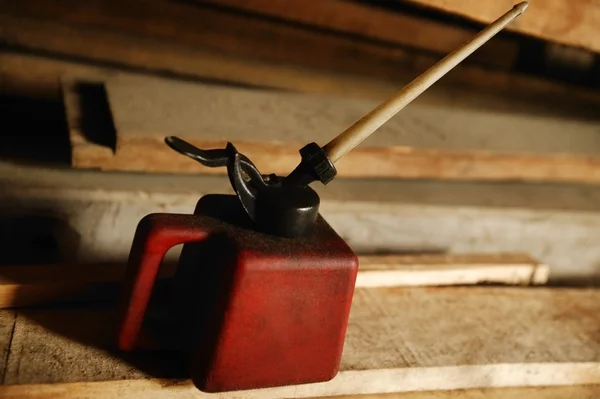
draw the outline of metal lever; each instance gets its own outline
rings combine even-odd
[[[294,237],[302,235],[309,231],[316,220],[320,201],[318,195],[308,185],[317,180],[325,184],[331,181],[337,173],[334,163],[359,144],[402,109],[463,60],[486,42],[527,9],[528,3],[522,2],[484,29],[471,40],[444,58],[403,88],[390,99],[381,104],[323,147],[311,142],[300,150],[302,161],[287,177],[283,178],[273,175],[263,176],[252,162],[230,143],[223,149],[202,150],[176,137],[166,137],[165,142],[173,149],[209,167],[227,166],[229,179],[244,209],[249,216],[262,230],[282,236]]]
[[[197,161],[206,166],[213,167],[226,166],[230,182],[245,211],[250,218],[261,230],[281,236],[295,237],[306,234],[312,227],[317,217],[320,200],[317,194],[311,188],[304,185],[284,184],[284,179],[275,175],[263,176],[249,159],[238,151],[233,144],[228,142],[225,149],[218,149],[202,150],[185,141],[171,135],[164,140],[172,149]]]

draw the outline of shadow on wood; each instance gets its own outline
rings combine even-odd
[[[0,150],[0,158],[22,163],[69,165],[70,153],[68,130],[63,103],[59,98],[53,99],[31,97],[24,95],[7,93],[3,91],[0,95],[0,118],[2,125],[2,130]]]

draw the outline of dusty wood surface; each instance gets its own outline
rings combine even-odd
[[[181,55],[177,62],[171,64],[170,56],[156,57],[157,63],[148,62],[146,66],[133,62],[128,65],[128,57],[124,57],[123,63],[129,66],[129,71],[123,68],[68,61],[54,58],[9,51],[0,52],[0,61],[2,65],[0,72],[0,87],[2,91],[35,96],[60,97],[60,79],[82,80],[88,82],[103,82],[108,79],[119,77],[133,78],[156,75],[161,70],[167,70],[182,81],[216,80],[238,84],[311,93],[382,99],[394,92],[395,87],[384,81],[344,74],[334,74],[317,70],[305,69],[292,65],[274,64],[233,56],[188,49],[182,50],[176,46],[170,46],[168,50]],[[190,56],[188,60],[181,59],[184,53]],[[137,45],[138,52],[144,52],[144,48]]]
[[[97,382],[93,383],[77,383],[42,385],[21,385],[7,386],[1,389],[6,398],[12,399],[21,398],[25,399],[32,398],[48,399],[95,398],[107,399],[117,397],[125,399],[180,399],[183,394],[185,398],[218,398],[223,396],[202,394],[194,391],[187,386],[180,386],[178,382],[169,381],[143,380],[125,381]],[[600,393],[600,385],[578,385],[574,386],[538,387],[453,390],[379,394],[332,396],[324,397],[313,397],[312,399],[446,399],[596,399]]]
[[[370,111],[378,103],[366,100],[329,97],[316,97],[291,93],[279,93],[205,85],[194,85],[158,80],[137,80],[117,79],[106,84],[112,120],[116,129],[116,154],[111,148],[92,143],[86,137],[83,121],[87,112],[82,102],[83,95],[72,83],[65,86],[65,100],[73,149],[73,163],[76,167],[152,172],[225,173],[225,168],[208,168],[177,154],[164,144],[164,137],[170,135],[179,136],[201,148],[225,147],[226,141],[232,141],[241,152],[249,156],[263,173],[288,174],[299,162],[298,148],[316,139],[322,145]],[[593,117],[573,114],[561,115],[534,104],[493,100],[477,103],[465,100],[460,109],[453,104],[419,103],[411,104],[336,164],[340,177],[388,177],[463,180],[505,180],[595,182],[600,181],[600,157],[599,125]]]
[[[391,255],[359,256],[360,268],[355,287],[432,286],[465,285],[484,283],[516,285],[535,285],[544,284],[548,281],[549,269],[547,265],[541,264],[530,257],[522,254],[504,254],[488,255],[469,254],[465,255]],[[89,265],[42,265],[0,266],[0,308],[7,308],[73,302],[84,302],[114,298],[118,292],[118,285],[122,280],[125,270],[125,264],[93,264]],[[161,267],[160,278],[172,277],[175,269],[173,263],[167,263]]]
[[[527,9],[527,3],[523,2],[510,10],[489,25],[473,38],[426,70],[388,99],[378,105],[341,133],[337,135],[322,148],[332,162],[336,162],[346,154],[360,144],[377,130],[441,79],[449,72],[492,38]]]
[[[549,273],[549,267],[536,261],[529,256],[521,254],[495,254],[490,255],[468,254],[461,255],[399,255],[359,256],[359,272],[356,287],[430,286],[453,285],[466,285],[484,283],[528,285],[544,284],[548,281]]]
[[[431,391],[402,393],[367,395],[337,396],[336,399],[441,399],[596,399],[600,393],[600,385],[578,385],[574,386],[546,387],[478,389],[443,391]],[[329,397],[324,399],[331,399],[334,397]]]
[[[507,29],[571,46],[584,48],[596,52],[600,52],[600,8],[597,3],[583,0],[572,1],[568,0],[556,0],[552,1],[538,0],[529,0],[529,11],[518,21]],[[492,21],[519,1],[512,0],[486,0],[467,5],[462,0],[409,0],[414,3],[448,12],[481,22],[488,23]]]
[[[277,398],[386,393],[428,390],[583,384],[600,384],[600,366],[597,362],[600,351],[597,338],[599,302],[598,290],[493,288],[487,287],[451,287],[447,288],[371,288],[356,290],[342,361],[342,372],[333,380],[327,383],[249,391],[244,397]],[[14,331],[4,384],[41,384],[53,382],[86,382],[146,378],[181,378],[180,371],[167,355],[123,359],[112,349],[113,310],[100,307],[19,311]],[[161,382],[144,380],[113,382],[102,387],[115,394],[122,392],[155,394]],[[183,380],[162,382],[164,394],[193,394],[195,389]],[[3,387],[2,396],[19,391],[20,387]],[[94,384],[74,386],[72,392],[82,389],[94,389]],[[69,386],[58,386],[47,388],[65,392]],[[157,357],[161,357],[162,367],[157,367]]]
[[[413,50],[431,39],[424,38],[408,48],[393,42],[382,43],[368,38],[336,34],[319,29],[237,13],[196,4],[189,4],[156,0],[132,0],[126,6],[116,1],[88,1],[83,4],[74,0],[23,0],[18,3],[2,0],[2,14],[15,17],[35,18],[45,21],[54,21],[78,29],[99,32],[110,31],[160,40],[166,40],[187,46],[237,54],[267,61],[293,63],[312,67],[344,70],[361,73],[369,72],[372,68],[393,77],[392,67],[411,66],[417,63],[429,63],[437,57],[449,53],[452,49],[450,44],[460,44],[474,32],[448,33],[454,29],[430,22],[427,31],[430,38],[439,33],[445,38],[436,40],[445,44],[445,50],[427,48],[425,53]],[[510,69],[516,60],[517,45],[501,39],[466,63],[472,63],[478,60],[499,68]],[[372,9],[359,6],[343,6],[352,8],[351,18],[360,15],[367,20],[375,22]],[[410,23],[401,34],[408,38],[426,35],[413,30]],[[378,21],[379,24],[407,25],[404,20],[399,21],[392,13],[392,21]],[[329,4],[329,14],[335,4]],[[14,35],[5,35],[9,39],[15,39]],[[69,48],[68,42],[61,47]]]
[[[382,77],[390,77],[398,74],[398,70],[404,67],[410,68],[419,63],[432,64],[437,58],[428,54],[413,54],[403,49],[297,27],[232,13],[183,3],[160,1],[133,1],[125,7],[119,2],[95,0],[81,3],[74,0],[60,1],[31,1],[17,2],[3,1],[0,38],[11,43],[85,58],[100,59],[124,62],[129,59],[141,66],[149,57],[153,60],[174,53],[166,48],[171,46],[233,54],[273,63],[284,63],[350,73],[364,73]],[[180,61],[173,57],[162,62],[175,63]],[[191,58],[182,51],[181,58]],[[152,51],[138,51],[138,47]],[[136,51],[131,51],[131,46],[136,46]]]
[[[2,310],[0,313],[0,378],[3,383],[6,372],[6,367],[10,351],[10,345],[12,340],[14,327],[16,322],[16,312],[7,310]]]
[[[185,48],[175,45],[159,47],[173,55],[162,53],[151,57],[153,51],[136,42],[136,52],[132,54],[140,57],[139,62],[124,54],[120,55],[118,65],[110,66],[70,61],[15,51],[0,51],[0,87],[2,91],[28,95],[57,97],[60,92],[60,78],[97,82],[123,77],[128,79],[156,75],[165,70],[179,80],[188,81],[214,80],[258,87],[282,89],[306,93],[323,94],[344,97],[368,98],[379,101],[384,100],[413,78],[416,74],[400,71],[388,80],[375,79],[371,77],[302,68],[298,66],[263,62],[233,55],[227,55]],[[561,111],[567,106],[574,110],[593,108],[600,102],[600,95],[596,92],[515,74],[500,74],[473,67],[463,68],[460,76],[454,71],[415,101],[427,103],[462,104],[465,96],[471,105],[485,97],[485,103],[490,103],[490,98],[508,94],[512,99],[521,98],[525,101]],[[118,44],[124,41],[113,38],[102,43]],[[107,54],[121,54],[118,49],[107,51]],[[38,28],[46,25],[35,23]],[[126,71],[118,66],[127,66]],[[171,62],[172,56],[178,62]]]
[[[326,92],[347,95],[388,94],[409,81],[425,68],[433,64],[439,57],[423,56],[415,57],[412,53],[403,59],[398,52],[398,59],[387,63],[376,57],[358,56],[354,51],[344,57],[351,58],[353,63],[361,61],[364,65],[359,68],[351,68],[351,62],[342,62],[344,58],[336,54],[330,61],[336,63],[331,68],[314,63],[315,58],[311,47],[309,56],[302,56],[296,65],[294,60],[274,63],[268,58],[257,58],[257,53],[249,44],[234,45],[248,36],[243,32],[234,32],[229,51],[212,47],[185,45],[178,30],[185,30],[188,35],[203,37],[198,31],[199,19],[193,18],[188,5],[170,3],[169,9],[184,8],[176,15],[162,10],[159,2],[137,8],[132,16],[106,2],[100,2],[106,14],[85,12],[93,3],[79,3],[64,15],[54,11],[64,6],[63,2],[47,3],[41,0],[38,7],[18,11],[22,3],[5,1],[0,17],[0,39],[6,43],[24,49],[27,54],[38,51],[47,56],[57,56],[64,60],[65,56],[85,63],[94,62],[107,66],[120,67],[143,73],[167,74],[178,78],[219,80],[313,92]],[[444,79],[444,83],[459,85],[462,89],[475,87],[490,89],[520,97],[557,98],[564,96],[599,99],[596,93],[517,74],[486,70],[477,66],[461,64]],[[143,29],[149,29],[169,14],[168,21],[162,21],[171,29],[158,30],[161,38],[151,37],[138,31],[132,33],[126,29],[96,29],[105,22],[102,18]],[[98,19],[91,26],[57,22],[71,15],[74,19],[80,6],[84,16]],[[4,59],[2,70],[29,80],[27,69],[13,68]],[[185,14],[185,20],[191,18],[193,27],[182,28],[180,14]],[[282,55],[294,54],[286,49],[296,47],[281,41]],[[139,8],[144,10],[148,23],[139,23]],[[319,38],[317,47],[330,52]],[[238,26],[225,23],[218,26]],[[220,41],[208,41],[213,46]],[[245,56],[239,50],[251,52]],[[362,79],[351,78],[353,74]],[[46,18],[49,12],[53,18]]]
[[[196,0],[198,4],[209,3],[220,6],[230,7],[234,10],[244,10],[260,16],[268,16],[303,24],[385,41],[411,47],[424,49],[442,54],[448,54],[472,38],[478,31],[450,24],[440,23],[431,19],[394,12],[389,12],[367,5],[337,0],[322,1],[316,6],[300,0],[282,1],[253,0],[249,1],[239,0]],[[497,38],[472,56],[474,60],[498,67],[512,68],[516,59],[518,50],[517,43],[503,38]]]
[[[457,183],[421,181],[349,180],[339,179],[326,186],[315,186],[321,197],[321,214],[358,254],[409,253],[526,253],[550,266],[551,280],[575,280],[587,285],[600,279],[597,266],[600,261],[600,188],[588,185]],[[1,262],[35,264],[39,249],[34,244],[40,235],[57,237],[57,258],[68,264],[114,263],[123,264],[127,259],[136,226],[145,215],[156,212],[191,213],[200,197],[210,193],[233,193],[227,177],[209,176],[117,173],[47,168],[0,163],[1,200],[0,217],[0,237],[6,245]],[[175,248],[167,253],[166,260],[176,260],[179,250]]]

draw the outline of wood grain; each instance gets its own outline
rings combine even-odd
[[[527,14],[515,24],[511,25],[508,29],[513,31],[530,35],[543,39],[576,47],[584,48],[596,52],[600,52],[600,8],[597,3],[583,0],[572,1],[568,0],[555,0],[551,1],[539,0],[529,0],[530,8]],[[513,6],[518,1],[508,0],[487,0],[475,2],[466,6],[465,2],[460,0],[408,0],[425,7],[433,8],[485,23],[491,22],[505,11]]]
[[[73,85],[65,86],[65,100],[73,149],[73,165],[82,168],[99,168],[106,170],[224,174],[224,168],[207,168],[172,151],[163,141],[167,135],[176,135],[201,148],[218,148],[230,141],[251,159],[263,173],[288,174],[299,162],[298,149],[307,143],[315,140],[322,145],[371,110],[378,103],[367,100],[335,97],[316,97],[292,93],[277,93],[237,88],[167,82],[161,80],[131,81],[120,79],[106,84],[113,120],[117,133],[116,153],[87,141],[81,126],[82,110],[79,94]],[[487,105],[483,96],[479,102],[439,104],[414,103],[383,126],[363,143],[336,164],[340,177],[370,177],[425,178],[457,180],[500,180],[590,182],[600,182],[600,154],[599,128],[595,118],[561,115],[557,109],[550,110],[537,103],[525,104],[494,100]]]
[[[11,44],[76,56],[121,63],[128,59],[139,65],[152,65],[148,58],[163,64],[180,62],[175,57],[158,60],[174,53],[167,48],[174,46],[182,49],[211,51],[240,56],[271,63],[282,63],[341,72],[390,77],[397,75],[399,69],[411,68],[419,64],[433,64],[437,58],[428,54],[411,53],[401,48],[343,37],[223,11],[175,2],[134,0],[125,6],[120,2],[95,0],[82,3],[76,0],[29,0],[17,3],[3,0],[2,5],[0,39]],[[181,51],[180,58],[194,59]]]
[[[215,47],[220,42],[198,31],[199,19],[188,22],[194,26],[187,28],[169,21],[183,21],[178,14],[185,14],[187,19],[197,11],[185,8],[172,15],[155,2],[153,6],[143,6],[127,14],[112,2],[100,2],[99,8],[107,13],[84,11],[93,8],[93,2],[75,2],[76,6],[62,10],[67,3],[38,1],[40,6],[33,8],[18,2],[4,1],[0,19],[0,41],[11,46],[24,49],[27,54],[38,52],[62,60],[61,68],[66,67],[65,58],[78,61],[88,68],[90,62],[98,63],[106,69],[126,69],[140,73],[164,74],[182,79],[199,79],[223,81],[312,92],[370,97],[371,92],[380,101],[440,58],[397,50],[392,61],[388,62],[375,55],[372,57],[350,49],[341,56],[327,46],[318,33],[312,32],[309,55],[287,51],[295,46],[282,39],[280,58],[258,57],[259,52],[241,41],[251,38],[246,32],[213,33],[231,46],[229,50]],[[458,85],[462,89],[482,88],[525,98],[541,100],[559,99],[565,96],[597,102],[599,97],[594,91],[579,89],[520,74],[489,70],[467,64],[460,65],[444,78],[444,85]],[[25,69],[12,68],[16,61],[3,61],[2,73],[19,76],[21,81],[31,80]],[[180,31],[207,41],[207,46],[187,44]],[[142,29],[157,29],[162,37],[150,37],[142,31],[128,31],[130,25]],[[312,51],[315,46],[332,55],[328,60],[319,60]],[[139,22],[139,9],[143,9],[148,20],[145,25]],[[152,28],[154,21],[170,16],[162,25]],[[121,24],[110,29],[101,29],[114,20]],[[216,28],[238,25],[229,20]],[[93,18],[84,24],[79,14]],[[44,60],[45,64],[57,65],[56,60]],[[232,41],[223,40],[229,35],[233,35]],[[267,51],[261,42],[259,51]],[[297,58],[285,60],[290,54]],[[208,15],[209,20],[219,20]]]
[[[317,4],[311,4],[301,0],[278,0],[274,1],[262,0],[194,0],[199,4],[208,3],[223,7],[230,7],[235,10],[244,10],[260,16],[264,15],[280,19],[359,36],[426,50],[445,55],[453,51],[474,36],[478,31],[446,23],[441,23],[431,19],[395,12],[391,12],[356,2],[337,0],[321,1]],[[504,38],[496,38],[473,55],[472,60],[497,67],[510,69],[515,63],[518,51],[517,43]]]
[[[457,389],[600,384],[598,332],[599,290],[534,288],[449,287],[445,288],[362,288],[355,292],[340,374],[330,382],[243,392],[242,396],[248,398],[291,398]],[[150,395],[202,397],[239,397],[241,393],[206,395],[196,391],[185,379],[134,380],[148,377],[148,371],[132,366],[133,359],[124,359],[110,349],[110,325],[113,309],[97,308],[21,311],[17,319],[6,376],[5,385],[59,383],[48,387],[8,386],[0,388],[1,397],[25,395],[27,391],[57,395],[64,394],[74,397],[106,391],[113,395]],[[76,385],[61,385],[65,382],[80,383]]]
[[[552,281],[591,283],[599,281],[600,245],[600,187],[592,185],[573,185],[509,183],[505,184],[371,179],[339,179],[326,186],[314,186],[321,198],[320,210],[323,216],[357,253],[367,254],[398,253],[527,253],[550,266]],[[63,228],[42,232],[33,222],[28,229],[2,229],[5,241],[33,243],[39,233],[52,234],[60,245],[59,252],[65,256],[63,262],[85,264],[126,263],[136,226],[143,217],[152,212],[192,213],[200,196],[214,193],[233,194],[232,188],[226,176],[117,173],[21,165],[0,162],[2,216],[14,219],[14,215],[24,215],[34,222],[38,216],[53,218]],[[3,260],[9,252],[17,260],[25,254],[35,253],[35,247],[23,246],[5,248]],[[165,256],[167,260],[176,261],[179,253],[176,247]],[[69,231],[80,238],[75,243]]]
[[[6,367],[9,355],[10,355],[10,348],[16,321],[16,312],[8,310],[1,310],[0,313],[0,383],[4,383],[4,377],[6,373]]]
[[[385,394],[336,396],[335,399],[441,399],[596,399],[600,393],[600,386],[596,385],[574,385],[572,386],[521,388],[472,389],[466,390],[438,391],[430,391],[401,393]],[[328,397],[320,399],[332,399],[335,397]]]
[[[359,256],[360,269],[355,287],[434,286],[463,285],[485,283],[516,285],[539,285],[548,282],[549,267],[524,254],[506,254],[418,255],[387,255]],[[0,308],[10,308],[63,303],[84,302],[114,299],[118,291],[118,285],[122,280],[125,270],[125,264],[86,264],[84,265],[44,265],[0,266]],[[166,262],[161,268],[159,278],[167,278],[172,276],[175,270],[174,264]]]
[[[102,399],[111,399],[117,396],[124,399],[179,399],[183,397],[190,399],[216,398],[225,399],[231,395],[210,395],[195,391],[189,386],[189,382],[169,380],[149,380],[133,380],[98,382],[16,385],[0,387],[0,392],[8,399],[78,399],[82,397]],[[353,395],[319,396],[310,399],[440,399],[596,399],[600,393],[600,385],[574,385],[568,386],[475,389],[459,390],[420,391],[400,393]]]

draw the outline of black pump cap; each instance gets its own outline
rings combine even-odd
[[[325,152],[315,143],[310,143],[300,150],[302,161],[288,177],[284,178],[273,175],[266,176],[261,174],[253,163],[245,156],[237,151],[233,144],[228,143],[225,149],[201,150],[176,137],[168,137],[164,140],[173,149],[209,167],[227,166],[229,179],[244,209],[259,231],[283,237],[298,237],[308,234],[314,226],[319,212],[320,199],[317,193],[308,185],[318,179],[325,184],[332,180],[336,174],[335,168]]]
[[[305,235],[309,233],[315,224],[319,210],[320,199],[316,192],[310,187],[304,187],[284,185],[279,187],[267,187],[262,189],[257,193],[255,209],[255,221],[259,230],[264,231],[270,234],[287,237],[297,237]]]

